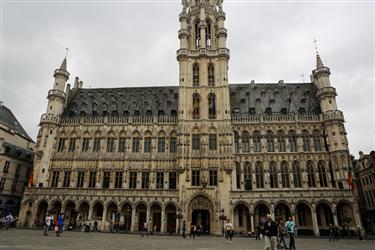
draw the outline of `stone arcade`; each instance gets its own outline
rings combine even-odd
[[[110,223],[119,223],[121,230],[139,231],[147,220],[150,227],[162,232],[179,232],[183,221],[199,225],[205,233],[220,234],[222,230],[221,218],[225,216],[234,222],[235,232],[252,231],[268,212],[285,221],[288,215],[293,216],[298,226],[299,234],[314,235],[326,234],[330,223],[351,228],[361,224],[357,202],[347,183],[350,160],[343,114],[336,106],[336,90],[330,84],[330,71],[317,54],[317,64],[311,75],[311,83],[299,83],[257,84],[253,83],[229,84],[228,73],[229,50],[226,46],[227,31],[224,26],[225,16],[221,0],[182,0],[183,9],[179,17],[181,27],[178,33],[181,48],[176,52],[179,66],[179,87],[104,88],[100,89],[84,88],[82,82],[76,78],[73,88],[67,82],[69,78],[66,57],[59,69],[55,70],[53,88],[49,91],[47,111],[41,116],[34,171],[34,186],[27,189],[22,202],[19,224],[41,223],[47,211],[64,211],[67,224],[77,225],[97,221],[102,230],[109,230]]]

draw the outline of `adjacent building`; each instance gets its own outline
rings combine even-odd
[[[258,224],[263,222],[267,213],[284,220],[291,215],[298,225],[300,235],[326,235],[330,223],[354,230],[361,223],[357,202],[348,185],[348,171],[351,164],[343,113],[336,105],[336,90],[330,83],[330,69],[324,65],[318,54],[310,83],[230,83],[228,76],[229,50],[226,45],[227,33],[222,0],[183,0],[179,32],[180,48],[177,52],[179,67],[179,85],[174,87],[83,88],[83,82],[76,78],[73,87],[68,82],[70,75],[67,68],[67,58],[54,73],[54,82],[48,94],[48,106],[41,118],[36,151],[34,174],[34,186],[27,190],[23,199],[19,223],[42,222],[47,211],[65,213],[66,224],[77,226],[97,221],[103,230],[108,230],[112,222],[118,222],[121,230],[139,231],[143,229],[144,222],[148,221],[150,227],[162,232],[179,232],[183,221],[198,225],[204,233],[221,234],[224,218],[232,219],[236,232],[253,231]]]
[[[12,213],[14,216],[18,214],[23,193],[28,183],[29,177],[32,173],[33,162],[35,143],[26,132],[9,108],[1,104],[0,105],[0,211],[2,215]]]
[[[356,184],[358,191],[360,211],[363,223],[365,229],[367,233],[375,234],[375,151],[372,151],[368,154],[363,154],[363,152],[360,152],[358,160],[354,160],[353,164],[356,180]]]

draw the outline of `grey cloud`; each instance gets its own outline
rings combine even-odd
[[[32,138],[36,138],[40,115],[46,110],[46,95],[53,82],[52,73],[62,62],[65,47],[69,47],[68,69],[72,76],[70,82],[78,75],[84,82],[84,86],[99,87],[174,85],[178,85],[178,64],[174,55],[179,45],[177,34],[179,28],[178,15],[181,11],[180,2],[156,2],[150,3],[17,3],[7,2],[3,4],[3,55],[2,96],[5,102],[15,113]],[[373,139],[374,131],[374,86],[374,12],[373,3],[261,3],[224,1],[224,9],[227,15],[228,46],[231,50],[231,57],[229,75],[231,82],[248,82],[253,79],[257,82],[276,82],[280,79],[290,82],[302,82],[302,72],[307,82],[315,63],[315,59],[312,38],[318,39],[319,50],[324,62],[332,71],[331,82],[337,90],[339,107],[345,114],[351,153],[358,154],[359,149],[367,152],[374,149]]]

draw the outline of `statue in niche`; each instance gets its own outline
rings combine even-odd
[[[200,100],[199,102],[199,96],[198,94],[194,94],[193,97],[193,112],[192,114],[194,119],[197,118],[199,118],[200,111],[199,109],[200,103],[199,105]]]

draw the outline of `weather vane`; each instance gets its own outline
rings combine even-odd
[[[315,39],[313,39],[314,46],[317,56],[318,54],[317,40]]]
[[[305,80],[303,72],[301,75],[303,83],[305,83]]]
[[[69,48],[66,48],[66,53],[65,58],[67,58],[68,54]]]

